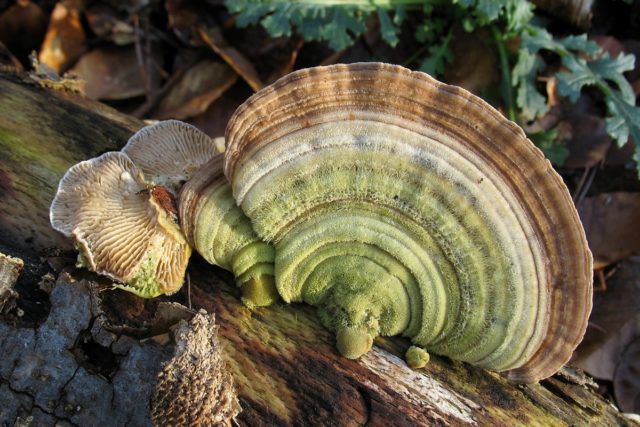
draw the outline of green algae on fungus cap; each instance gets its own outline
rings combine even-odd
[[[93,159],[81,162],[70,168],[61,180],[50,210],[50,221],[54,229],[71,238],[80,252],[79,257],[82,264],[91,270],[120,282],[116,286],[146,298],[175,293],[181,287],[191,250],[176,222],[171,194],[161,187],[151,187],[146,184],[142,173],[124,153],[110,152]]]
[[[219,152],[215,141],[192,125],[176,120],[165,120],[144,127],[132,136],[121,151],[129,156],[136,166],[142,170],[148,182],[166,187],[176,195],[183,184],[189,180],[192,174]]]
[[[423,73],[388,64],[362,63],[298,70],[258,92],[237,109],[226,130],[225,172],[235,199],[250,220],[259,237],[275,244],[275,276],[279,293],[286,302],[303,301],[318,307],[320,320],[337,334],[338,348],[351,358],[363,354],[374,336],[402,334],[426,350],[503,373],[513,382],[534,382],[554,374],[569,358],[584,334],[592,301],[592,259],[578,215],[564,182],[520,128],[481,99],[460,88],[443,84]]]

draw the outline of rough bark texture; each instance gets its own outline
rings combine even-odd
[[[344,360],[334,349],[334,336],[320,325],[311,306],[281,304],[251,311],[242,305],[229,275],[195,257],[190,268],[190,286],[171,299],[215,314],[219,328],[219,339],[236,384],[242,411],[236,420],[241,425],[397,425],[626,425],[633,424],[594,392],[585,377],[558,376],[531,386],[511,386],[499,375],[435,356],[424,370],[412,371],[401,358],[409,343],[399,338],[378,341],[373,350],[359,361]],[[40,307],[40,316],[7,314],[0,323],[0,402],[0,422],[12,425],[149,425],[149,402],[157,375],[173,349],[140,337],[161,334],[176,316],[153,316],[167,304],[142,300],[121,291],[111,290],[108,281],[72,268],[70,260],[56,254],[45,259],[56,270],[66,269],[52,286],[51,276],[36,293],[38,275],[28,274],[16,288],[24,302],[18,301],[18,308]],[[0,75],[0,251],[37,263],[44,247],[66,245],[48,226],[47,210],[60,177],[71,164],[121,146],[140,123],[97,104],[47,90],[16,76]]]

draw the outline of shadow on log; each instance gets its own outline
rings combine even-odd
[[[189,269],[191,286],[169,299],[215,313],[222,348],[237,387],[242,411],[236,421],[241,425],[339,425],[344,426],[491,425],[635,425],[591,389],[589,380],[580,374],[557,376],[532,386],[512,386],[498,375],[435,355],[424,370],[409,370],[401,356],[410,343],[400,338],[378,340],[372,351],[356,362],[341,357],[336,353],[333,335],[319,324],[313,308],[303,305],[277,305],[252,311],[242,305],[229,275],[195,256]],[[50,295],[51,310],[39,324],[25,325],[14,321],[17,313],[9,313],[0,324],[2,359],[0,370],[0,400],[9,403],[0,408],[0,419],[6,426],[29,422],[33,425],[150,425],[149,403],[162,364],[172,352],[171,346],[140,338],[163,332],[143,327],[161,305],[158,301],[144,301],[121,291],[112,290],[104,280],[67,266],[68,274],[59,272],[60,256],[47,258],[59,277]],[[141,123],[93,101],[45,89],[21,76],[0,73],[0,248],[9,255],[37,260],[47,246],[69,247],[48,225],[48,208],[61,175],[74,163],[121,147]],[[97,358],[102,361],[97,368],[86,362]],[[36,278],[21,287],[38,287]]]

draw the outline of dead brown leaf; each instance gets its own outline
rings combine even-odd
[[[210,105],[207,111],[187,121],[192,124],[210,136],[215,137],[224,136],[224,134],[227,123],[238,106],[244,102],[252,93],[250,89],[244,84],[240,83],[233,86],[221,97]]]
[[[286,61],[281,61],[277,63],[276,67],[269,75],[267,79],[267,83],[272,83],[284,76],[292,72],[295,66],[298,54],[304,43],[303,38],[296,41],[291,50]]]
[[[124,18],[109,5],[105,3],[96,3],[86,10],[85,14],[88,23],[94,34],[103,40],[109,40],[118,45],[132,44],[135,40],[135,31],[134,27],[128,20]]]
[[[4,44],[0,40],[0,69],[4,69],[16,71],[22,71],[23,67],[16,57],[9,51]]]
[[[630,341],[640,334],[640,268],[640,257],[632,257],[619,263],[616,273],[608,280],[606,292],[595,292],[593,298],[593,308],[589,321],[589,326],[582,342],[575,352],[572,362],[585,371],[598,378],[612,380],[622,353]]]
[[[451,84],[463,87],[473,93],[478,94],[483,90],[494,84],[499,74],[497,66],[497,55],[491,41],[491,34],[485,30],[478,30],[470,33],[463,31],[458,31],[453,39],[451,46],[453,53],[454,59],[453,63],[446,67],[444,74],[444,80]]]
[[[52,12],[47,32],[39,54],[39,60],[60,74],[67,70],[87,49],[86,37],[80,21],[80,17],[83,6],[81,1],[70,0],[58,2]]]
[[[169,91],[160,103],[153,117],[159,119],[173,118],[182,120],[205,112],[209,105],[221,96],[237,79],[237,74],[225,63],[214,60],[203,60],[188,69]]]
[[[621,356],[621,360],[617,367],[614,378],[614,390],[617,403],[621,410],[625,412],[640,413],[640,334],[632,342],[628,344]]]
[[[47,25],[47,17],[38,5],[27,0],[18,0],[0,15],[0,40],[12,54],[25,63],[29,54],[34,50],[37,50],[41,43],[45,33]]]
[[[616,192],[618,193],[604,193],[594,197],[586,198],[578,205],[578,211],[586,232],[588,242],[594,257],[594,269],[599,269],[632,255],[640,253],[640,193]]]
[[[264,85],[259,76],[254,66],[243,54],[233,47],[229,45],[222,35],[220,29],[216,27],[200,27],[197,32],[203,42],[217,54],[247,82],[254,91],[260,90]]]
[[[594,41],[605,51],[609,53],[612,58],[615,58],[621,53],[625,50],[623,44],[618,40],[614,37],[611,36],[597,35],[589,37]]]
[[[605,123],[603,118],[595,115],[585,114],[571,116],[569,121],[571,129],[571,137],[567,142],[567,147],[569,151],[569,155],[565,161],[564,167],[571,168],[585,168],[595,166],[605,158],[611,145],[612,141],[605,129]]]
[[[129,47],[96,49],[82,56],[72,71],[73,73],[86,81],[85,93],[89,98],[107,100],[119,100],[144,95],[147,91],[147,87],[158,87],[159,73],[147,73],[138,60],[134,45]],[[159,53],[153,48],[150,60],[159,63]],[[146,81],[147,75],[151,82]]]

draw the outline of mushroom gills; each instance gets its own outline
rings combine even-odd
[[[72,239],[79,251],[78,264],[118,281],[114,286],[146,298],[175,293],[182,284],[191,249],[170,213],[155,200],[145,181],[142,173],[125,154],[109,152],[97,158],[82,162],[72,167],[61,180],[50,210],[51,223],[54,228]]]

